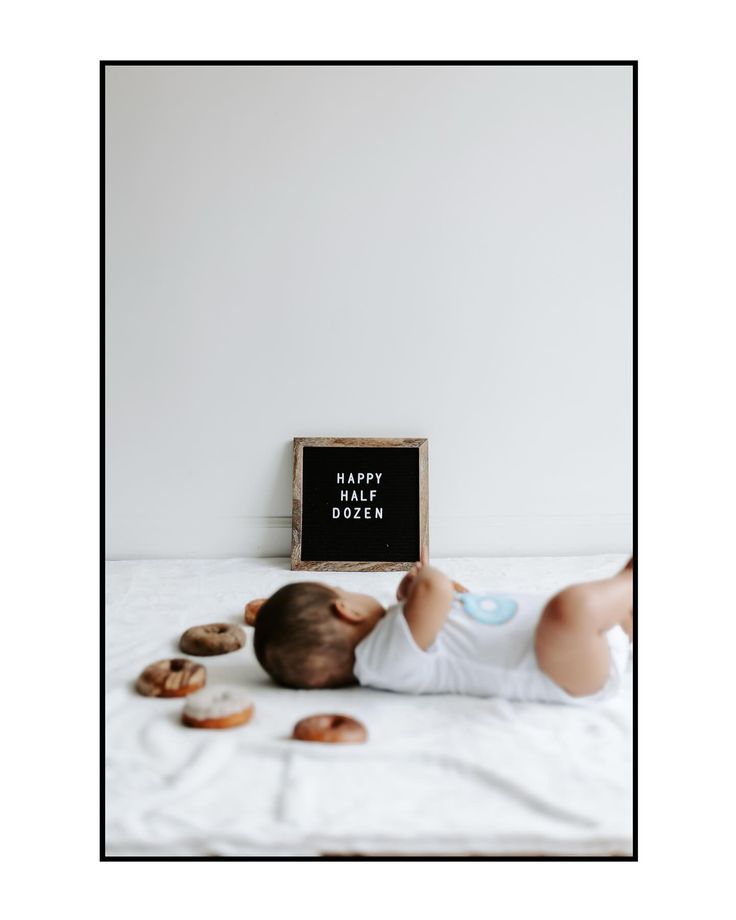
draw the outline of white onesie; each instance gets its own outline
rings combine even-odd
[[[606,685],[593,696],[572,697],[539,669],[534,650],[534,633],[547,598],[531,595],[502,595],[494,592],[494,597],[517,609],[510,619],[498,625],[482,622],[467,613],[460,596],[456,594],[449,615],[434,643],[425,651],[418,646],[412,635],[400,604],[392,605],[373,630],[356,646],[354,673],[361,685],[413,694],[452,693],[526,701],[540,701],[579,704],[608,698],[617,691],[629,657],[629,638],[619,625],[606,632],[610,650],[610,674]]]

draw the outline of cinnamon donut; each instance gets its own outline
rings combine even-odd
[[[205,625],[193,627],[185,631],[180,639],[180,649],[186,654],[201,656],[208,656],[224,654],[238,650],[244,646],[246,639],[245,632],[238,625],[222,623],[214,623]]]
[[[256,618],[261,607],[267,599],[265,598],[258,598],[260,599],[255,599],[247,603],[244,610],[244,618],[246,625],[255,626]]]
[[[295,740],[327,743],[364,743],[368,736],[365,726],[357,720],[349,716],[337,714],[319,714],[302,719],[294,727],[292,736]]]
[[[182,720],[185,725],[196,728],[211,729],[223,729],[247,723],[251,718],[254,708],[245,690],[238,686],[216,685],[206,688],[188,698],[182,714]]]
[[[206,679],[206,671],[203,665],[186,659],[163,659],[146,667],[139,677],[136,683],[136,690],[144,696],[159,697],[177,697],[184,696],[199,690],[204,686]]]

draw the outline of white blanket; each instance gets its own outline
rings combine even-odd
[[[209,683],[237,683],[251,688],[256,714],[247,726],[219,732],[188,729],[179,722],[184,701],[143,698],[134,691],[135,678],[149,662],[178,655],[177,639],[188,626],[217,621],[242,622],[245,601],[268,594],[291,579],[324,580],[391,601],[399,573],[309,575],[289,572],[287,559],[210,560],[114,562],[107,565],[106,798],[107,854],[114,855],[318,855],[323,853],[560,854],[630,854],[632,847],[632,702],[630,674],[619,697],[594,707],[570,707],[451,696],[414,697],[367,689],[292,691],[273,686],[253,657],[251,628],[244,650],[205,660]],[[603,577],[621,568],[624,556],[598,556],[577,558],[469,559],[434,560],[435,564],[470,588],[551,593],[569,582]],[[312,745],[288,740],[297,719],[317,712],[341,712],[357,717],[369,728],[369,743],[358,746]]]

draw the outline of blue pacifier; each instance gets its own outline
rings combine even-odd
[[[463,593],[458,596],[461,603],[466,613],[481,624],[499,625],[508,622],[515,614],[519,605],[511,598],[499,595],[485,594]]]

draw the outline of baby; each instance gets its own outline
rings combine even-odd
[[[255,653],[260,663],[277,683],[292,688],[336,688],[355,684],[414,694],[453,693],[518,700],[576,703],[605,699],[616,692],[628,660],[633,624],[633,560],[612,578],[567,587],[550,599],[529,595],[471,594],[422,559],[403,578],[397,590],[397,603],[387,609],[374,597],[315,582],[292,583],[275,592],[259,609],[255,626]]]

